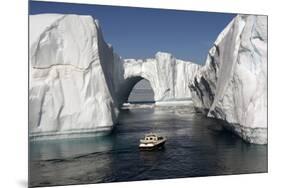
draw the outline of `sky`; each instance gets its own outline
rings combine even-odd
[[[113,46],[115,52],[123,58],[140,58],[142,59],[154,57],[155,53],[159,51],[171,53],[175,58],[190,61],[200,64],[204,64],[209,50],[219,34],[236,15],[236,14],[187,11],[156,9],[98,5],[75,4],[67,3],[48,2],[30,1],[29,11],[30,15],[44,13],[58,13],[69,14],[90,15],[99,20],[105,41]]]

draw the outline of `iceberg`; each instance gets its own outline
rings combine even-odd
[[[213,46],[209,51],[205,65],[197,72],[195,77],[189,85],[191,90],[193,103],[196,110],[205,113],[208,117],[212,117],[223,121],[226,128],[231,130],[245,140],[251,143],[262,144],[267,144],[267,16],[243,15],[237,15],[219,35]]]
[[[166,101],[180,101],[191,100],[191,92],[188,86],[190,81],[194,78],[195,74],[201,66],[197,64],[187,61],[180,60],[175,58],[171,54],[163,52],[157,52],[154,58],[147,59],[143,60],[128,59],[124,59],[122,63],[123,64],[122,69],[121,79],[118,84],[120,89],[117,92],[119,97],[120,104],[126,102],[135,84],[142,79],[148,80],[154,92],[154,99],[157,105]]]
[[[113,85],[112,81],[113,77],[110,73],[112,70],[114,57],[112,48],[104,42],[102,35],[99,28],[98,22],[89,16],[46,14],[30,16],[30,25],[29,58],[30,67],[29,74],[29,134],[32,139],[49,139],[61,137],[80,137],[82,132],[84,136],[99,131],[108,131],[116,121],[118,115],[118,111],[113,98]]]

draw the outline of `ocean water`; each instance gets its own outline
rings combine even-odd
[[[153,103],[147,104],[136,104],[126,109],[121,110],[119,121],[110,135],[91,138],[30,142],[30,186],[44,186],[112,182],[146,180],[203,176],[226,175],[233,174],[256,173],[267,172],[267,145],[256,145],[246,143],[238,137],[231,133],[223,129],[219,122],[213,119],[207,118],[200,114],[194,112],[192,106],[162,107],[154,107]],[[150,151],[139,151],[138,146],[140,140],[147,132],[156,132],[167,137],[167,141],[164,148],[160,150]]]

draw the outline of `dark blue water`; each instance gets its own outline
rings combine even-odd
[[[238,137],[223,129],[217,121],[195,113],[191,107],[162,107],[152,108],[149,105],[144,108],[140,105],[133,109],[121,111],[119,123],[110,135],[101,137],[68,140],[36,142],[30,144],[30,186],[39,186],[77,184],[111,182],[175,178],[202,176],[234,174],[267,172],[267,145],[254,145],[245,143]],[[138,150],[139,139],[151,131],[165,135],[168,139],[164,149],[160,150],[147,152]]]

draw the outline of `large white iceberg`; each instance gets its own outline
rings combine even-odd
[[[83,133],[90,134],[97,131],[110,130],[112,126],[116,121],[118,111],[113,99],[113,87],[111,71],[114,57],[112,48],[104,42],[97,23],[91,16],[64,15],[43,14],[39,15],[30,16],[30,44],[29,113],[29,126],[30,136],[35,139],[40,139],[58,137],[79,136]]]
[[[248,142],[253,143],[263,144],[267,143],[267,16],[242,15],[237,15],[220,34],[208,54],[205,66],[200,69],[192,83],[190,83],[190,87],[195,108],[211,117],[224,120],[226,127],[232,130]]]
[[[134,85],[142,79],[147,79],[150,83],[155,94],[155,101],[170,101],[190,99],[191,95],[188,85],[190,81],[194,78],[195,72],[199,69],[199,65],[175,59],[171,54],[161,52],[157,53],[154,59],[140,60],[127,59],[123,60],[118,55],[113,53],[113,48],[104,42],[98,22],[89,16],[46,14],[30,16],[30,57],[29,61],[30,65],[29,92],[29,129],[30,137],[35,140],[42,139],[73,137],[89,136],[93,133],[111,130],[118,117],[118,109],[127,99]]]

